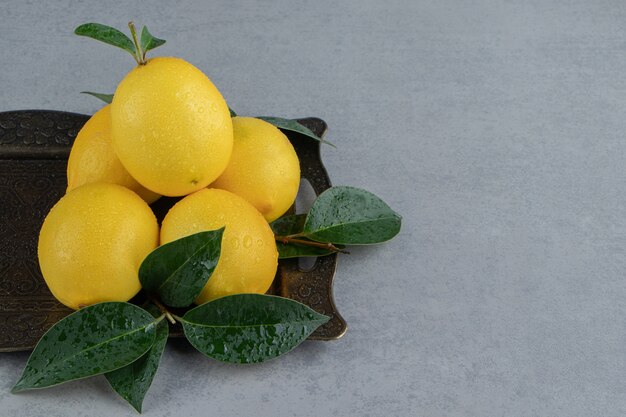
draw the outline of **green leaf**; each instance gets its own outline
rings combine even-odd
[[[293,235],[301,233],[304,227],[305,222],[306,218],[306,214],[297,214],[295,215],[286,215],[270,223],[270,226],[275,235],[280,236],[286,236]]]
[[[65,382],[108,372],[125,366],[141,357],[154,343],[157,321],[146,311],[132,304],[120,302],[105,302],[86,307],[67,316],[54,325],[43,335],[30,356],[20,379],[13,388],[12,393],[28,389],[43,388]]]
[[[213,272],[218,262],[221,250],[221,241],[224,229],[201,232],[174,241],[161,246],[149,254],[142,263],[139,270],[139,276],[142,286],[146,291],[158,294],[161,300],[166,304],[173,307],[185,307],[191,304],[200,293]]]
[[[217,299],[199,306],[187,312],[182,319],[183,329],[186,337],[195,348],[208,357],[224,362],[241,364],[262,362],[274,358],[291,350],[303,341],[318,327],[328,321],[329,317],[319,314],[305,305],[289,299],[275,296],[256,294],[238,294]]]
[[[147,27],[143,26],[140,38],[140,43],[144,56],[146,52],[164,44],[166,41],[162,39],[157,38],[150,34]]]
[[[136,48],[132,41],[129,37],[119,30],[109,26],[97,23],[87,23],[77,27],[74,32],[76,35],[89,37],[120,48],[128,52],[134,57],[136,57]]]
[[[231,118],[234,117],[238,116],[237,115],[235,111],[231,108],[229,106],[229,110]]]
[[[257,118],[265,121],[273,125],[282,130],[284,130],[299,133],[313,139],[331,146],[336,147],[334,144],[321,138],[309,129],[296,121],[297,120],[276,117],[266,116],[258,116]]]
[[[137,360],[126,366],[105,374],[106,379],[114,390],[132,406],[136,410],[141,414],[143,400],[152,382],[158,368],[160,360],[166,344],[169,333],[169,327],[166,320],[161,320],[156,327],[156,338],[154,343],[150,349],[142,356]],[[147,309],[156,317],[160,316],[160,312],[155,306],[151,305]]]
[[[399,233],[401,224],[401,216],[395,212],[381,199],[370,192],[354,187],[342,186],[338,187],[332,187],[320,194],[313,204],[307,216],[302,235],[319,242],[348,245],[369,244],[379,243],[389,240]]]
[[[277,237],[277,247],[279,255],[279,259],[284,259],[298,257],[314,257],[330,255],[336,252],[326,248],[321,248],[289,242],[282,242],[280,238],[282,236],[296,235],[302,233],[307,214],[299,214],[297,215],[290,215],[284,216],[274,221],[270,225],[274,233]],[[309,239],[301,238],[298,240],[309,241]],[[343,249],[343,246],[339,245],[337,249]]]
[[[87,94],[97,98],[108,104],[110,104],[112,101],[114,95],[113,94],[109,94],[99,93],[87,91],[83,91],[80,93],[85,94]]]

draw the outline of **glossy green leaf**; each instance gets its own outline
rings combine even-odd
[[[157,322],[151,314],[139,307],[128,303],[118,302],[105,302],[86,307],[67,316],[51,327],[41,338],[29,358],[22,376],[13,388],[13,392],[56,385],[68,381],[108,372],[125,366],[141,357],[154,343]]]
[[[144,56],[146,52],[164,44],[167,41],[155,37],[149,32],[147,26],[143,26],[140,38],[140,43]]]
[[[169,327],[166,320],[161,320],[156,327],[156,338],[154,344],[145,354],[135,361],[121,368],[105,374],[106,379],[114,390],[134,408],[141,413],[143,400],[152,382],[158,368],[162,354],[166,344],[169,333]],[[154,305],[150,305],[147,309],[154,317],[158,317],[161,313]]]
[[[302,232],[303,230],[306,218],[306,214],[296,214],[294,215],[286,215],[270,223],[273,233],[277,236],[286,236],[298,234]]]
[[[282,130],[294,132],[301,134],[318,141],[329,145],[335,147],[335,145],[325,140],[318,136],[312,131],[295,120],[283,118],[267,116],[258,116],[257,118],[265,121],[273,125]]]
[[[112,102],[114,94],[109,94],[99,93],[87,91],[82,91],[81,93],[90,95],[97,98],[106,103],[109,104]]]
[[[213,272],[219,259],[224,228],[218,230],[201,232],[168,243],[157,248],[146,257],[140,266],[139,273],[140,281],[144,290],[157,294],[165,304],[174,307],[185,307],[191,304],[200,293]]]
[[[337,252],[329,249],[310,246],[303,244],[299,244],[296,242],[289,242],[281,240],[280,237],[298,234],[302,232],[306,218],[306,214],[300,214],[296,215],[290,215],[284,216],[274,221],[270,225],[274,233],[277,237],[277,243],[276,244],[279,255],[279,259],[283,259],[299,257],[314,257],[330,255]],[[296,240],[311,241],[303,237]],[[337,249],[343,249],[343,246],[339,245]]]
[[[136,48],[132,41],[129,37],[119,30],[109,26],[97,23],[87,23],[77,27],[74,32],[76,35],[89,37],[120,48],[126,51],[135,57],[136,55]]]
[[[381,199],[370,192],[354,187],[341,186],[339,187],[332,187],[320,194],[313,204],[306,218],[302,235],[318,242],[329,242],[335,244],[351,245],[380,243],[389,240],[399,233],[401,224],[401,216],[395,212]]]
[[[319,314],[305,305],[289,299],[275,296],[256,294],[238,294],[217,299],[199,306],[187,312],[184,316],[182,322],[185,335],[192,345],[204,355],[224,362],[241,364],[262,362],[274,358],[291,350],[303,341],[318,327],[328,321],[329,317]]]

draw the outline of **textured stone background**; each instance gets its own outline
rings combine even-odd
[[[356,249],[340,259],[335,288],[336,303],[351,327],[343,339],[333,342],[308,342],[280,360],[249,367],[229,366],[206,360],[183,343],[170,343],[143,410],[146,416],[617,416],[626,414],[626,279],[626,136],[626,3],[620,0],[454,1],[210,1],[196,0],[151,2],[3,1],[0,16],[0,110],[43,108],[92,113],[100,106],[96,100],[77,93],[82,90],[111,91],[132,65],[132,59],[117,49],[71,35],[74,27],[89,20],[122,26],[132,17],[169,42],[156,53],[183,56],[207,73],[240,115],[319,116],[330,124],[328,138],[340,148],[323,147],[323,158],[334,183],[365,187],[380,196],[405,217],[402,234],[382,247]],[[0,409],[5,416],[88,416],[137,415],[98,378],[19,395],[7,394],[28,357],[25,353],[0,355]]]

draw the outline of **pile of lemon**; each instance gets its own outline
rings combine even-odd
[[[234,293],[266,293],[276,274],[278,255],[273,233],[268,223],[278,218],[291,207],[296,197],[300,180],[300,169],[297,155],[287,137],[273,125],[256,118],[232,117],[224,98],[205,74],[185,60],[171,57],[147,59],[127,74],[117,87],[112,102],[93,115],[78,134],[71,151],[67,168],[68,190],[47,216],[40,232],[38,252],[42,274],[53,295],[62,303],[74,309],[104,301],[127,301],[140,291],[138,270],[145,257],[159,245],[199,232],[225,227],[218,265],[196,302],[200,303]],[[160,227],[149,205],[161,196],[183,196],[166,215]]]

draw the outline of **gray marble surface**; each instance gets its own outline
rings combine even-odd
[[[131,17],[168,41],[155,55],[180,55],[205,71],[240,115],[320,116],[331,126],[327,136],[339,149],[323,148],[323,158],[334,183],[368,188],[404,215],[403,231],[394,241],[379,247],[358,248],[340,259],[334,290],[337,305],[351,327],[343,339],[332,342],[307,342],[281,359],[256,366],[229,366],[206,359],[181,342],[170,343],[143,409],[146,416],[618,416],[626,414],[626,116],[626,3],[617,0],[461,1],[201,1],[154,2],[2,1],[0,16],[0,111],[39,108],[91,113],[99,107],[97,100],[78,94],[81,90],[111,91],[134,63],[124,52],[72,35],[73,27],[88,20],[123,26]],[[0,354],[0,411],[8,417],[136,415],[112,393],[104,379],[96,378],[14,396],[7,392],[18,377],[27,357],[26,353]]]

